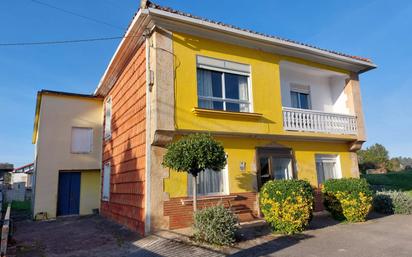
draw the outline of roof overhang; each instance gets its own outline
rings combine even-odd
[[[147,8],[148,12],[155,25],[173,31],[185,33],[242,46],[258,49],[267,52],[288,56],[295,57],[347,70],[358,73],[361,73],[377,67],[374,63],[348,57],[312,47],[275,38],[254,33],[203,20],[161,10],[153,8]]]

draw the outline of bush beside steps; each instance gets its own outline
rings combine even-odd
[[[194,232],[193,237],[195,241],[200,242],[204,242],[209,244],[221,246],[226,245],[232,245],[235,241],[235,233],[238,228],[238,221],[236,215],[222,205],[217,205],[215,206],[209,207],[196,211],[194,215],[194,226],[193,228]]]

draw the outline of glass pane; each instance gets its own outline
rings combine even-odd
[[[238,75],[227,73],[225,73],[225,90],[226,98],[235,99],[239,99],[239,82]]]
[[[250,111],[249,108],[249,104],[240,104],[240,112],[249,112]]]
[[[299,106],[298,93],[296,92],[291,91],[291,104],[293,108],[299,108]]]
[[[336,178],[337,178],[335,170],[335,163],[333,162],[323,162],[323,166],[324,176],[325,180]]]
[[[290,178],[291,170],[291,159],[289,158],[282,158],[272,157],[272,172],[274,179],[288,179]]]
[[[309,106],[309,96],[308,94],[300,93],[299,92],[300,102],[300,108],[303,109],[310,109]]]
[[[232,103],[226,102],[226,110],[228,111],[239,112],[240,110],[240,104],[236,103]]]
[[[201,108],[210,109],[219,110],[223,110],[223,102],[208,100],[203,99],[199,99],[198,102],[198,107]]]
[[[210,96],[222,98],[222,73],[220,72],[206,70],[202,69],[198,69],[197,72],[197,79],[198,95],[201,96]]]
[[[197,192],[199,195],[203,195],[216,194],[223,193],[224,189],[223,182],[223,172],[219,171],[208,170],[201,172],[200,172],[197,178]],[[193,190],[192,185],[192,179],[193,179],[192,175],[188,175],[188,195],[192,195]]]
[[[269,170],[269,159],[266,157],[262,158],[260,158],[260,185],[264,185],[267,181],[271,180],[271,178]]]
[[[325,180],[324,175],[323,167],[322,162],[316,162],[316,167],[318,182],[319,185],[324,183]]]

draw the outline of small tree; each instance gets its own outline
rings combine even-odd
[[[193,208],[195,212],[197,209],[197,186],[196,179],[199,173],[207,169],[218,171],[222,170],[226,164],[226,157],[223,146],[218,142],[213,139],[209,134],[191,134],[180,139],[168,145],[166,154],[163,159],[162,165],[179,172],[186,172],[192,175],[193,193]]]

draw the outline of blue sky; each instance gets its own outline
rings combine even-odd
[[[361,76],[362,95],[368,136],[368,145],[377,142],[384,144],[390,152],[391,156],[412,156],[412,141],[410,133],[412,125],[412,109],[409,104],[412,94],[412,32],[412,2],[379,0],[373,1],[305,1],[259,0],[255,1],[241,0],[212,0],[204,1],[182,0],[158,0],[154,2],[197,15],[262,32],[315,45],[320,47],[372,58],[379,68]],[[30,46],[0,47],[0,162],[10,162],[18,166],[32,161],[34,154],[31,139],[33,124],[36,92],[41,89],[45,89],[92,94],[120,40],[109,41],[45,46]],[[110,24],[110,26],[64,12],[30,0],[1,0],[0,8],[0,43],[75,39],[116,36],[121,36],[138,7],[140,0],[82,0],[62,1],[40,0],[44,3],[50,4],[68,11]]]

